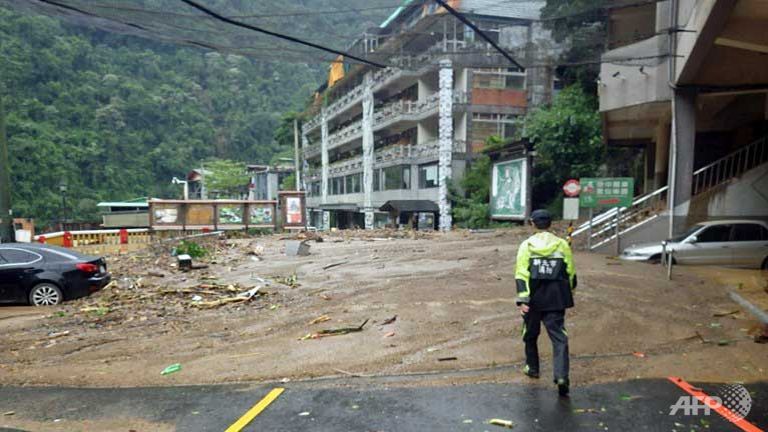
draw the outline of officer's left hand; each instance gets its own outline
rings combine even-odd
[[[529,306],[526,304],[520,304],[519,308],[521,316],[522,315],[524,315],[528,313],[529,311]]]

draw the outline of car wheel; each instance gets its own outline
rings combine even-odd
[[[63,295],[59,287],[51,283],[42,283],[37,285],[30,291],[29,298],[30,304],[37,306],[47,306],[60,304],[63,300]]]
[[[648,260],[649,263],[656,264],[660,264],[661,262],[661,256],[660,254],[656,254],[656,255],[651,256]]]
[[[763,262],[761,268],[762,270],[767,271],[768,271],[768,257],[766,257]]]

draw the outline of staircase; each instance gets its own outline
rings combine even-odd
[[[666,208],[668,185],[653,192],[640,196],[634,199],[631,206],[622,208],[612,208],[604,211],[578,226],[572,234],[573,238],[580,237],[584,240],[580,242],[589,250],[595,250],[614,241],[616,237],[616,225],[618,220],[621,236],[640,229],[661,217],[663,212]],[[726,182],[768,162],[768,135],[746,146],[695,171],[692,180],[692,196],[698,195]]]

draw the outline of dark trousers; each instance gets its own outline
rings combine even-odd
[[[531,309],[524,317],[523,338],[525,344],[526,364],[530,371],[539,373],[539,357],[537,341],[540,333],[541,324],[543,323],[547,331],[553,347],[553,368],[555,383],[559,379],[567,379],[569,376],[569,360],[568,337],[564,326],[565,314],[565,310],[539,312]]]

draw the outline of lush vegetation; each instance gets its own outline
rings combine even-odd
[[[533,187],[534,207],[549,207],[557,212],[561,203],[561,188],[565,181],[571,178],[595,176],[602,172],[605,155],[605,147],[602,141],[601,122],[595,98],[585,93],[578,84],[565,89],[558,94],[551,106],[542,107],[530,111],[524,119],[524,135],[533,145],[536,152],[535,165],[533,172]]]
[[[299,110],[326,74],[320,65],[270,62],[182,47],[75,26],[53,18],[0,9],[0,96],[5,101],[15,215],[35,217],[42,226],[61,217],[62,198],[59,185],[66,184],[67,216],[80,220],[97,218],[95,203],[101,200],[120,200],[143,196],[170,196],[179,192],[169,181],[212,159],[266,164],[279,155],[293,156],[292,121],[284,121],[281,113]]]
[[[524,138],[528,138],[536,152],[532,177],[532,203],[535,208],[549,207],[556,214],[560,214],[561,188],[566,179],[597,175],[605,171],[603,166],[605,153],[601,138],[600,118],[594,97],[588,95],[578,86],[572,86],[560,92],[551,106],[540,107],[529,112],[523,121]],[[458,226],[471,228],[483,228],[490,225],[489,198],[491,175],[491,162],[488,156],[482,155],[475,159],[460,183],[463,194],[452,188],[453,214]],[[496,137],[491,137],[488,141],[485,151],[490,152],[506,144]]]

